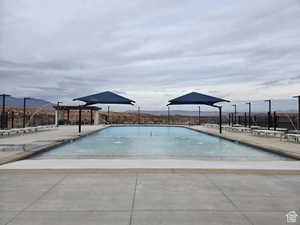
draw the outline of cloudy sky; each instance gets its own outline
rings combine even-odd
[[[271,99],[286,99],[300,93],[300,0],[202,0],[140,0],[120,1],[81,0],[0,0],[0,91],[19,97],[31,96],[53,101],[61,100],[68,104],[72,98],[107,90],[112,90],[135,100],[138,104],[147,109],[159,109],[165,106],[168,99],[193,91],[214,95],[235,101]]]

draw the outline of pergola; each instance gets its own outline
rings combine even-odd
[[[168,101],[170,103],[166,106],[173,105],[207,105],[213,107],[218,108],[219,112],[219,132],[222,133],[222,106],[216,105],[214,104],[221,102],[230,102],[230,101],[216,97],[211,96],[195,92],[192,92]]]
[[[73,99],[73,101],[82,101],[86,103],[84,106],[86,107],[87,106],[95,104],[127,104],[134,105],[135,101],[132,100],[119,95],[109,91],[105,91],[107,92],[103,92],[95,94],[77,98]],[[79,121],[79,134],[81,131],[81,121]],[[81,110],[79,110],[79,117],[81,117]],[[108,107],[108,119],[109,117],[109,105]]]
[[[63,111],[67,111],[67,119],[69,122],[70,115],[70,111],[76,111],[87,110],[91,112],[90,119],[92,124],[93,116],[93,111],[97,111],[102,109],[102,108],[94,106],[88,106],[84,105],[80,106],[68,105],[56,105],[52,107],[56,110],[58,111],[56,112]]]

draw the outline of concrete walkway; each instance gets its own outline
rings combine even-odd
[[[223,130],[221,136],[219,133],[219,129],[212,128],[208,128],[203,126],[189,126],[189,128],[207,133],[212,134],[216,136],[220,136],[231,140],[238,141],[242,143],[249,144],[255,146],[261,147],[266,149],[270,149],[275,152],[284,153],[284,154],[299,158],[300,160],[300,144],[287,142],[285,141],[280,141],[280,138],[270,137],[266,137],[254,136],[250,134],[245,133],[241,133],[231,132]]]
[[[143,172],[148,173],[155,172],[190,173],[188,172],[199,173],[207,172],[212,173],[233,173],[248,173],[283,174],[300,174],[300,161],[219,161],[177,159],[115,159],[52,159],[32,160],[28,159],[26,160],[22,160],[0,166],[0,173],[9,173],[28,172],[35,173],[44,172],[74,173],[78,172],[83,173],[92,172],[96,173],[115,172]]]
[[[286,224],[286,213],[294,210],[300,216],[300,175],[261,175],[245,174],[241,175],[233,174],[0,174],[0,225],[103,225],[212,225],[281,225]],[[297,222],[292,224],[300,224],[299,216]]]
[[[61,143],[68,140],[73,139],[78,137],[78,126],[60,126],[57,128],[53,128],[48,130],[35,133],[30,133],[22,135],[16,136],[10,136],[0,137],[0,164],[12,159],[19,157],[21,157],[25,154],[39,150],[39,149],[48,147],[57,144]],[[82,131],[81,135],[86,135],[92,132],[102,129],[107,126],[103,125],[92,126],[86,125],[88,126],[82,126]]]

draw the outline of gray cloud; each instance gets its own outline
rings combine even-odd
[[[285,98],[297,94],[299,79],[295,74],[300,74],[300,66],[298,62],[300,57],[300,5],[298,0],[275,1],[269,0],[239,1],[229,0],[215,1],[177,0],[157,1],[133,0],[125,4],[120,0],[106,1],[90,0],[86,1],[76,0],[31,1],[23,0],[18,1],[2,0],[0,6],[0,85],[1,91],[20,96],[44,97],[50,100],[62,99],[68,101],[75,97],[106,90],[113,90],[134,99],[147,108],[158,108],[172,98],[189,91],[198,91],[234,100],[271,98]]]

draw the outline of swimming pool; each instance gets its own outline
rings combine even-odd
[[[233,160],[289,160],[288,158],[275,154],[264,151],[260,149],[248,146],[209,135],[186,128],[182,127],[156,126],[113,126],[104,129],[93,134],[55,148],[42,154],[37,155],[35,159],[48,158],[126,158],[130,157],[155,158],[187,158],[211,160],[220,160],[224,159]]]

